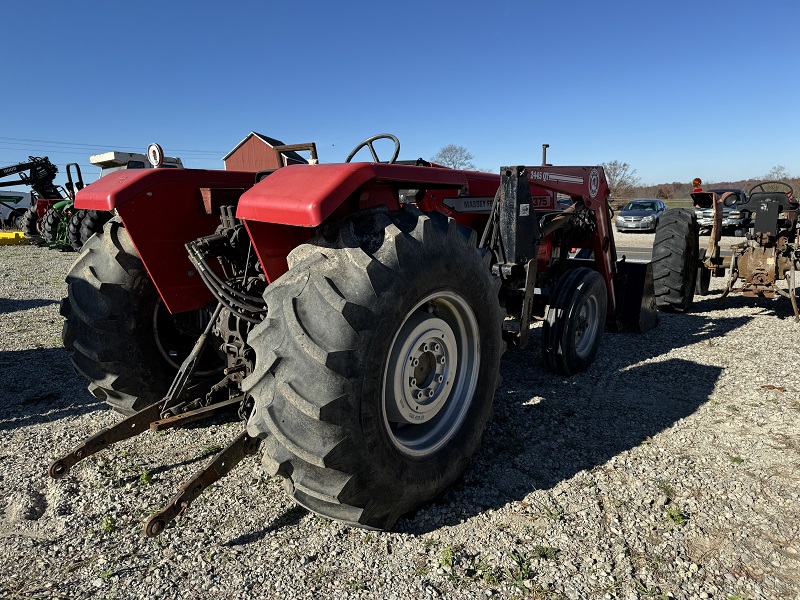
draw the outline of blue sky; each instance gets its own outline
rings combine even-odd
[[[800,46],[795,34],[800,12],[797,1],[549,2],[317,2],[172,2],[168,3],[32,2],[5,5],[2,31],[3,92],[0,96],[0,167],[45,154],[62,169],[68,161],[88,165],[88,155],[107,150],[142,150],[153,140],[194,168],[222,168],[221,158],[252,130],[292,143],[316,141],[322,162],[342,161],[355,144],[375,133],[390,132],[401,138],[401,158],[429,157],[450,142],[470,149],[479,167],[495,170],[506,164],[538,164],[543,143],[550,143],[549,160],[555,164],[594,164],[615,160],[631,163],[644,183],[687,182],[697,175],[709,182],[759,176],[778,164],[800,175]],[[92,181],[98,170],[86,167],[83,173]]]

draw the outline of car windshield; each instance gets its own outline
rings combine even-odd
[[[636,210],[655,211],[656,209],[655,203],[651,202],[638,202],[634,201],[629,203],[622,209],[627,211],[632,210]]]

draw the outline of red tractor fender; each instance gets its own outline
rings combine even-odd
[[[57,203],[63,201],[63,199],[58,198],[56,199],[37,199],[35,207],[38,219],[42,219],[50,208]]]
[[[303,227],[317,227],[327,219],[349,198],[353,198],[353,209],[362,209],[370,206],[389,205],[390,210],[399,207],[396,192],[400,188],[455,189],[468,185],[465,172],[445,168],[381,163],[343,163],[339,164],[291,165],[277,170],[242,195],[236,215],[239,219]]]
[[[167,169],[132,169],[113,172],[99,179],[78,192],[75,204],[77,208],[108,211],[116,210],[166,306],[173,313],[187,311],[203,306],[213,298],[188,258],[185,244],[200,237],[212,234],[220,222],[219,214],[205,209],[202,189],[216,189],[233,192],[234,198],[253,185],[256,173],[215,170]]]
[[[403,189],[443,190],[443,194],[456,195],[459,189],[468,187],[467,175],[463,172],[445,168],[383,163],[339,163],[335,164],[292,165],[278,169],[243,194],[238,205],[236,216],[244,221],[259,260],[270,283],[288,270],[286,257],[291,250],[312,237],[314,229],[329,219],[341,218],[356,211],[376,206],[386,206],[392,211],[400,208],[398,192]]]
[[[267,279],[270,283],[288,270],[286,257],[291,250],[312,237],[315,228],[329,219],[338,218],[369,207],[383,205],[392,210],[400,208],[398,193],[400,189],[426,189],[425,210],[448,210],[441,200],[473,187],[472,193],[494,194],[500,177],[481,173],[468,173],[447,168],[379,163],[345,163],[316,165],[291,165],[277,170],[254,186],[255,173],[245,172],[180,169],[123,170],[107,175],[78,192],[76,203],[77,208],[99,210],[116,210],[166,306],[173,313],[187,311],[204,306],[212,297],[189,261],[185,247],[187,242],[212,234],[219,224],[219,208],[215,202],[217,192],[223,204],[237,204],[236,216],[244,221]]]

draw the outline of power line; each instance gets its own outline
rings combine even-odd
[[[0,136],[0,140],[11,142],[24,142],[28,144],[45,145],[55,145],[76,148],[93,149],[114,148],[122,150],[126,150],[143,151],[141,147],[128,146],[109,144],[91,144],[45,140],[40,140]],[[170,148],[169,152],[178,152],[196,154],[206,154],[223,155],[227,152],[218,150],[204,150],[188,149]]]

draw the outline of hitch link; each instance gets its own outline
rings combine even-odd
[[[250,437],[244,430],[225,449],[220,452],[207,464],[205,468],[184,484],[178,493],[165,508],[152,516],[145,525],[144,532],[147,537],[156,537],[165,530],[169,523],[179,516],[183,514],[193,501],[198,498],[205,489],[229,473],[244,458],[257,452],[260,442],[259,438]]]
[[[166,411],[170,417],[174,414],[167,409],[173,406],[181,399],[196,368],[214,322],[221,312],[222,305],[218,304],[202,335],[197,340],[191,352],[183,362],[165,398],[145,408],[120,422],[89,437],[63,457],[55,460],[48,469],[49,475],[55,479],[64,478],[69,472],[70,468],[82,460],[108,447],[114,443],[132,438],[149,429],[152,423],[160,420]],[[207,416],[215,415],[214,411],[206,411]],[[162,426],[153,429],[163,429],[168,427]]]
[[[80,461],[108,447],[114,443],[137,436],[148,429],[151,422],[159,418],[161,411],[161,400],[151,405],[118,423],[110,427],[105,428],[85,440],[64,456],[55,460],[50,466],[47,473],[56,480],[64,477],[69,473],[71,467]]]

